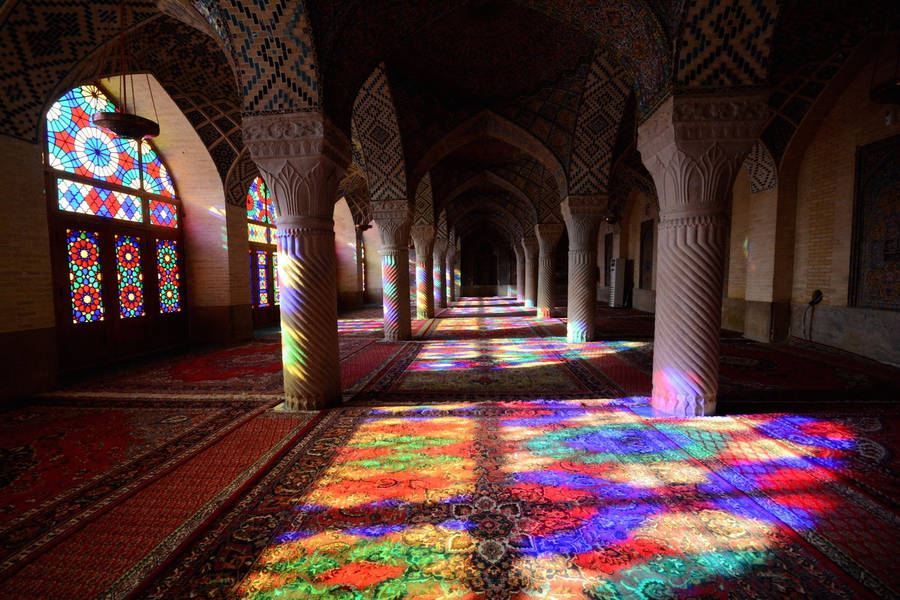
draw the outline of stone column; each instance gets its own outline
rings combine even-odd
[[[525,255],[522,246],[514,243],[513,248],[516,258],[516,296],[517,302],[525,303]]]
[[[446,254],[446,261],[447,293],[448,303],[456,301],[455,276],[456,252],[456,244],[451,242],[448,246]]]
[[[398,200],[372,201],[374,221],[378,224],[381,242],[384,325],[385,340],[406,340],[411,338],[411,327],[409,273],[409,254],[408,245],[411,211],[409,204],[404,198]]]
[[[601,219],[605,213],[609,198],[603,194],[593,196],[570,196],[561,203],[561,211],[565,221],[568,237],[569,248],[568,252],[567,329],[567,342],[572,343],[582,343],[594,340],[595,330],[597,259],[597,233]]]
[[[537,239],[533,237],[524,237],[522,241],[522,247],[524,258],[524,300],[525,306],[530,308],[536,306],[537,290],[537,265],[538,249],[539,245]]]
[[[660,202],[652,405],[657,411],[682,416],[714,414],[718,390],[719,346],[724,267],[729,223],[727,212],[734,181],[746,154],[759,134],[768,114],[767,94],[758,93],[753,95],[718,95],[676,96],[666,101],[639,129],[638,145],[643,161],[654,179]]]
[[[350,159],[350,145],[345,136],[320,113],[295,113],[243,117],[243,138],[271,193],[276,209],[279,257],[283,375],[286,407],[293,410],[316,409],[339,403],[341,394],[337,326],[337,279],[333,213],[337,186]]]
[[[539,253],[538,276],[536,305],[538,318],[548,318],[552,316],[554,301],[554,252],[565,226],[561,224],[539,224],[534,227],[539,245]]]
[[[438,238],[435,243],[433,254],[433,258],[434,300],[435,308],[447,308],[446,285],[446,264],[447,244],[446,239]]]
[[[435,231],[433,225],[417,225],[411,227],[410,234],[415,245],[416,265],[416,303],[417,319],[429,319],[434,317],[434,291],[432,267],[433,263],[433,251]]]

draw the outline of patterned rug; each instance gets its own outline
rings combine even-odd
[[[482,400],[516,398],[553,398],[620,397],[626,394],[610,378],[590,365],[581,354],[571,352],[571,348],[559,339],[538,338],[486,339],[485,340],[431,341],[409,345],[396,355],[351,399],[356,405],[375,401],[407,403],[448,400]]]
[[[86,482],[81,483],[82,472],[55,468],[43,469],[44,476],[55,485],[60,472],[72,482],[74,488],[44,501],[39,508],[18,516],[3,527],[4,559],[0,566],[0,598],[54,598],[125,597],[255,480],[301,436],[316,413],[274,413],[256,404],[242,407],[242,415],[232,415],[233,422],[211,439],[203,439],[198,427],[193,445],[187,444],[191,434],[152,449],[136,459],[99,471]],[[66,463],[106,453],[97,449],[107,445],[112,453],[121,441],[116,436],[102,437],[110,432],[99,426],[91,447],[82,454],[57,455],[48,460]],[[6,487],[15,486],[24,475],[19,475]],[[54,450],[53,440],[41,440]],[[227,410],[234,411],[238,405],[230,403]],[[66,450],[79,446],[69,443]]]
[[[900,572],[894,566],[900,546],[900,516],[862,484],[874,473],[897,488],[897,472],[889,448],[898,448],[897,417],[806,417],[786,414],[675,420],[640,417],[646,407],[636,402],[555,402],[545,401],[344,409],[334,410],[226,514],[188,546],[140,595],[146,598],[417,598],[421,599],[590,598],[846,598],[889,597],[900,593]]]
[[[64,404],[48,401],[4,413],[0,426],[0,451],[2,470],[0,481],[0,576],[26,561],[68,530],[95,515],[168,469],[214,443],[245,421],[258,415],[265,407],[256,402],[222,403],[213,399],[189,404],[155,399],[132,398],[126,401],[86,400]]]

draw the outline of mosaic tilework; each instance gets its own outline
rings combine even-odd
[[[303,2],[283,2],[261,3],[248,0],[200,0],[211,26],[222,35],[230,35],[230,45],[238,71],[243,101],[242,112],[248,115],[295,112],[320,108],[320,91],[317,61],[307,14]]]
[[[3,58],[0,62],[0,81],[4,82],[4,101],[0,109],[0,130],[9,135],[31,141],[36,139],[44,105],[54,93],[54,89],[78,61],[104,41],[116,35],[120,29],[116,18],[118,2],[114,0],[98,0],[90,2],[75,2],[68,0],[14,1],[4,4],[4,11],[9,6],[6,21],[0,24],[0,46]],[[129,18],[134,22],[142,22],[157,13],[154,0],[136,0],[129,3]]]
[[[586,81],[573,142],[569,170],[569,194],[588,194],[606,191],[613,158],[613,150],[628,95],[630,91],[624,79],[624,71],[603,53],[598,53],[591,65],[591,69]]]
[[[414,219],[413,223],[416,225],[430,225],[434,224],[434,205],[430,174],[426,174],[419,183],[417,189],[415,198]]]
[[[750,176],[750,191],[754,194],[769,190],[775,188],[777,184],[777,171],[773,158],[761,141],[757,140],[754,144],[743,165],[747,169]]]
[[[639,111],[642,116],[649,115],[668,91],[672,67],[670,63],[669,40],[659,21],[643,0],[625,0],[613,3],[575,2],[557,2],[549,3],[536,0],[519,0],[519,3],[571,24],[595,37],[603,45],[607,45],[625,70],[636,92]]]
[[[698,87],[763,84],[767,80],[769,52],[778,9],[777,0],[704,0],[690,4],[684,16],[676,78],[678,86],[689,87]]]
[[[523,207],[520,201],[508,193],[500,193],[490,194],[482,192],[459,195],[447,208],[447,216],[448,222],[456,226],[458,231],[462,231],[461,223],[466,216],[472,215],[479,219],[487,219],[486,213],[490,213],[495,216],[491,221],[498,223],[501,229],[509,233],[513,238],[517,239],[521,237],[526,229],[533,229],[534,223],[531,219],[531,214],[527,207]]]
[[[406,169],[396,113],[384,66],[380,64],[363,84],[353,108],[353,119],[357,138],[361,143],[370,195],[373,200],[394,200],[407,197]]]
[[[226,202],[234,206],[245,208],[247,192],[251,184],[260,174],[258,168],[251,158],[249,152],[245,149],[232,166],[228,174],[226,181]]]

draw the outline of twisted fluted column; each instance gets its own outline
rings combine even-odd
[[[448,302],[454,302],[457,298],[456,294],[455,277],[456,253],[456,248],[455,243],[451,242],[448,246],[446,254],[446,267],[447,287],[446,285]]]
[[[525,306],[530,308],[536,306],[537,290],[537,261],[539,245],[537,239],[533,237],[525,237],[522,241],[522,247],[525,265],[524,284],[524,300]]]
[[[609,199],[604,195],[570,196],[561,203],[561,211],[566,225],[568,240],[567,339],[568,343],[582,343],[594,340],[595,330],[597,260],[597,233],[601,219],[605,213]]]
[[[538,276],[536,306],[538,318],[548,318],[552,316],[554,304],[554,257],[555,249],[564,229],[563,224],[539,224],[534,227],[539,246]]]
[[[525,303],[525,256],[523,248],[519,244],[514,244],[513,248],[516,258],[516,296],[517,302]]]
[[[350,159],[350,146],[345,136],[319,112],[244,117],[243,138],[271,193],[277,216],[283,372],[286,408],[295,410],[316,409],[339,403],[341,394],[337,326],[337,281],[333,221],[334,201],[338,184]]]
[[[759,134],[768,112],[765,94],[739,96],[675,96],[662,105],[639,129],[638,146],[644,162],[654,179],[660,202],[652,405],[658,411],[683,416],[714,414],[717,401],[722,292],[728,226],[727,209],[734,180],[746,154]]]
[[[434,317],[434,291],[432,266],[433,262],[433,250],[435,235],[434,227],[430,225],[416,225],[411,227],[410,233],[415,247],[416,261],[416,299],[417,319],[429,319]]]
[[[447,245],[446,240],[442,238],[438,238],[435,243],[433,254],[434,304],[436,308],[447,308],[446,285],[446,267],[445,263],[447,250]]]
[[[372,201],[373,217],[379,228],[381,242],[384,325],[384,335],[386,340],[406,340],[411,338],[411,322],[409,290],[409,254],[408,245],[411,211],[409,204],[404,198],[399,200]]]

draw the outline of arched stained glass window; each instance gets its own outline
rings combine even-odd
[[[248,226],[248,238],[250,245],[251,302],[254,307],[261,308],[279,304],[280,299],[277,269],[278,259],[274,204],[267,186],[261,177],[256,177],[249,186],[246,199]]]
[[[146,318],[148,314],[165,315],[183,310],[183,298],[180,277],[181,208],[173,180],[157,151],[150,142],[125,139],[95,126],[92,117],[98,112],[119,111],[115,104],[98,85],[82,85],[69,91],[51,105],[46,116],[48,186],[58,209],[54,219],[65,230],[65,278],[69,284],[69,314],[73,324],[99,323],[114,318],[130,321]]]

